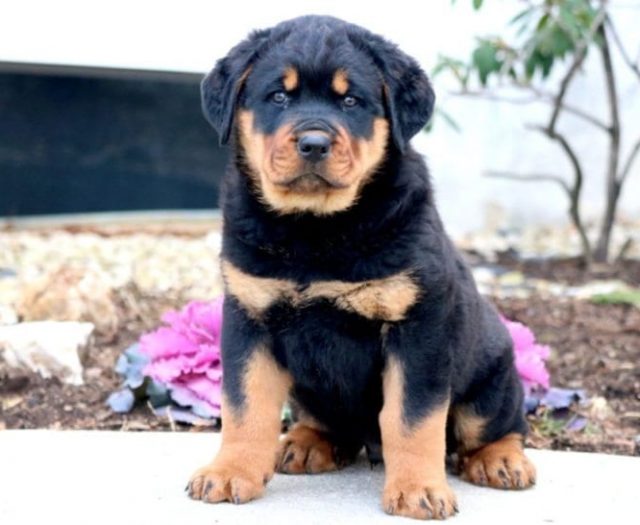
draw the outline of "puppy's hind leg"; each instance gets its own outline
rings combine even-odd
[[[289,474],[300,474],[305,473],[310,474],[334,471],[345,465],[346,461],[340,457],[337,447],[333,445],[328,435],[314,425],[307,422],[297,422],[286,434],[281,441],[278,454],[277,467],[278,472]]]
[[[458,444],[459,466],[462,479],[478,485],[502,489],[525,489],[536,483],[536,469],[524,453],[523,441],[527,431],[527,425],[523,410],[523,390],[510,356],[510,348],[504,360],[487,372],[487,379],[474,387],[472,393],[466,401],[453,407],[451,416],[454,434]]]

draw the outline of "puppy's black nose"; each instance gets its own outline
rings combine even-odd
[[[331,146],[331,139],[327,134],[319,132],[304,133],[298,140],[297,147],[299,155],[304,159],[310,162],[318,162],[324,159],[329,155]]]

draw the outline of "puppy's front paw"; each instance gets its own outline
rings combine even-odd
[[[187,487],[190,498],[210,503],[229,501],[237,504],[244,503],[261,496],[265,486],[272,474],[251,469],[245,457],[234,462],[214,460],[214,462],[196,471],[191,478]]]
[[[458,512],[456,497],[446,481],[440,482],[429,481],[421,482],[400,479],[386,483],[383,493],[382,502],[384,510],[389,514],[419,519],[445,519]]]
[[[521,443],[521,436],[512,433],[498,441],[491,443],[480,449],[468,457],[464,458],[462,466],[462,479],[478,485],[502,489],[525,489],[535,484],[536,478],[536,470],[534,466],[524,453]]]

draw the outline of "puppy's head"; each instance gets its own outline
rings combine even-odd
[[[285,22],[271,29],[256,32],[233,49],[202,82],[203,108],[208,119],[220,135],[221,144],[235,136],[240,160],[263,202],[279,213],[309,212],[323,216],[344,210],[356,202],[362,188],[375,174],[390,147],[403,151],[409,139],[425,125],[433,111],[434,95],[427,78],[416,62],[384,39],[361,28],[330,17],[308,16]]]

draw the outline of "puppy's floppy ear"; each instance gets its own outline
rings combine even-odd
[[[270,29],[254,32],[245,40],[231,49],[227,56],[219,60],[214,68],[201,82],[201,90],[202,106],[205,117],[218,133],[221,146],[228,142],[232,127],[236,106],[245,80],[253,63],[268,40]]]
[[[403,52],[394,44],[377,35],[366,32],[366,34],[351,35],[353,40],[360,41],[356,46],[361,49],[365,49],[382,74],[384,85],[384,93],[388,119],[390,120],[393,139],[399,150],[403,151],[410,139],[427,124],[432,115],[435,101],[435,94],[426,75],[417,62],[412,58]]]

